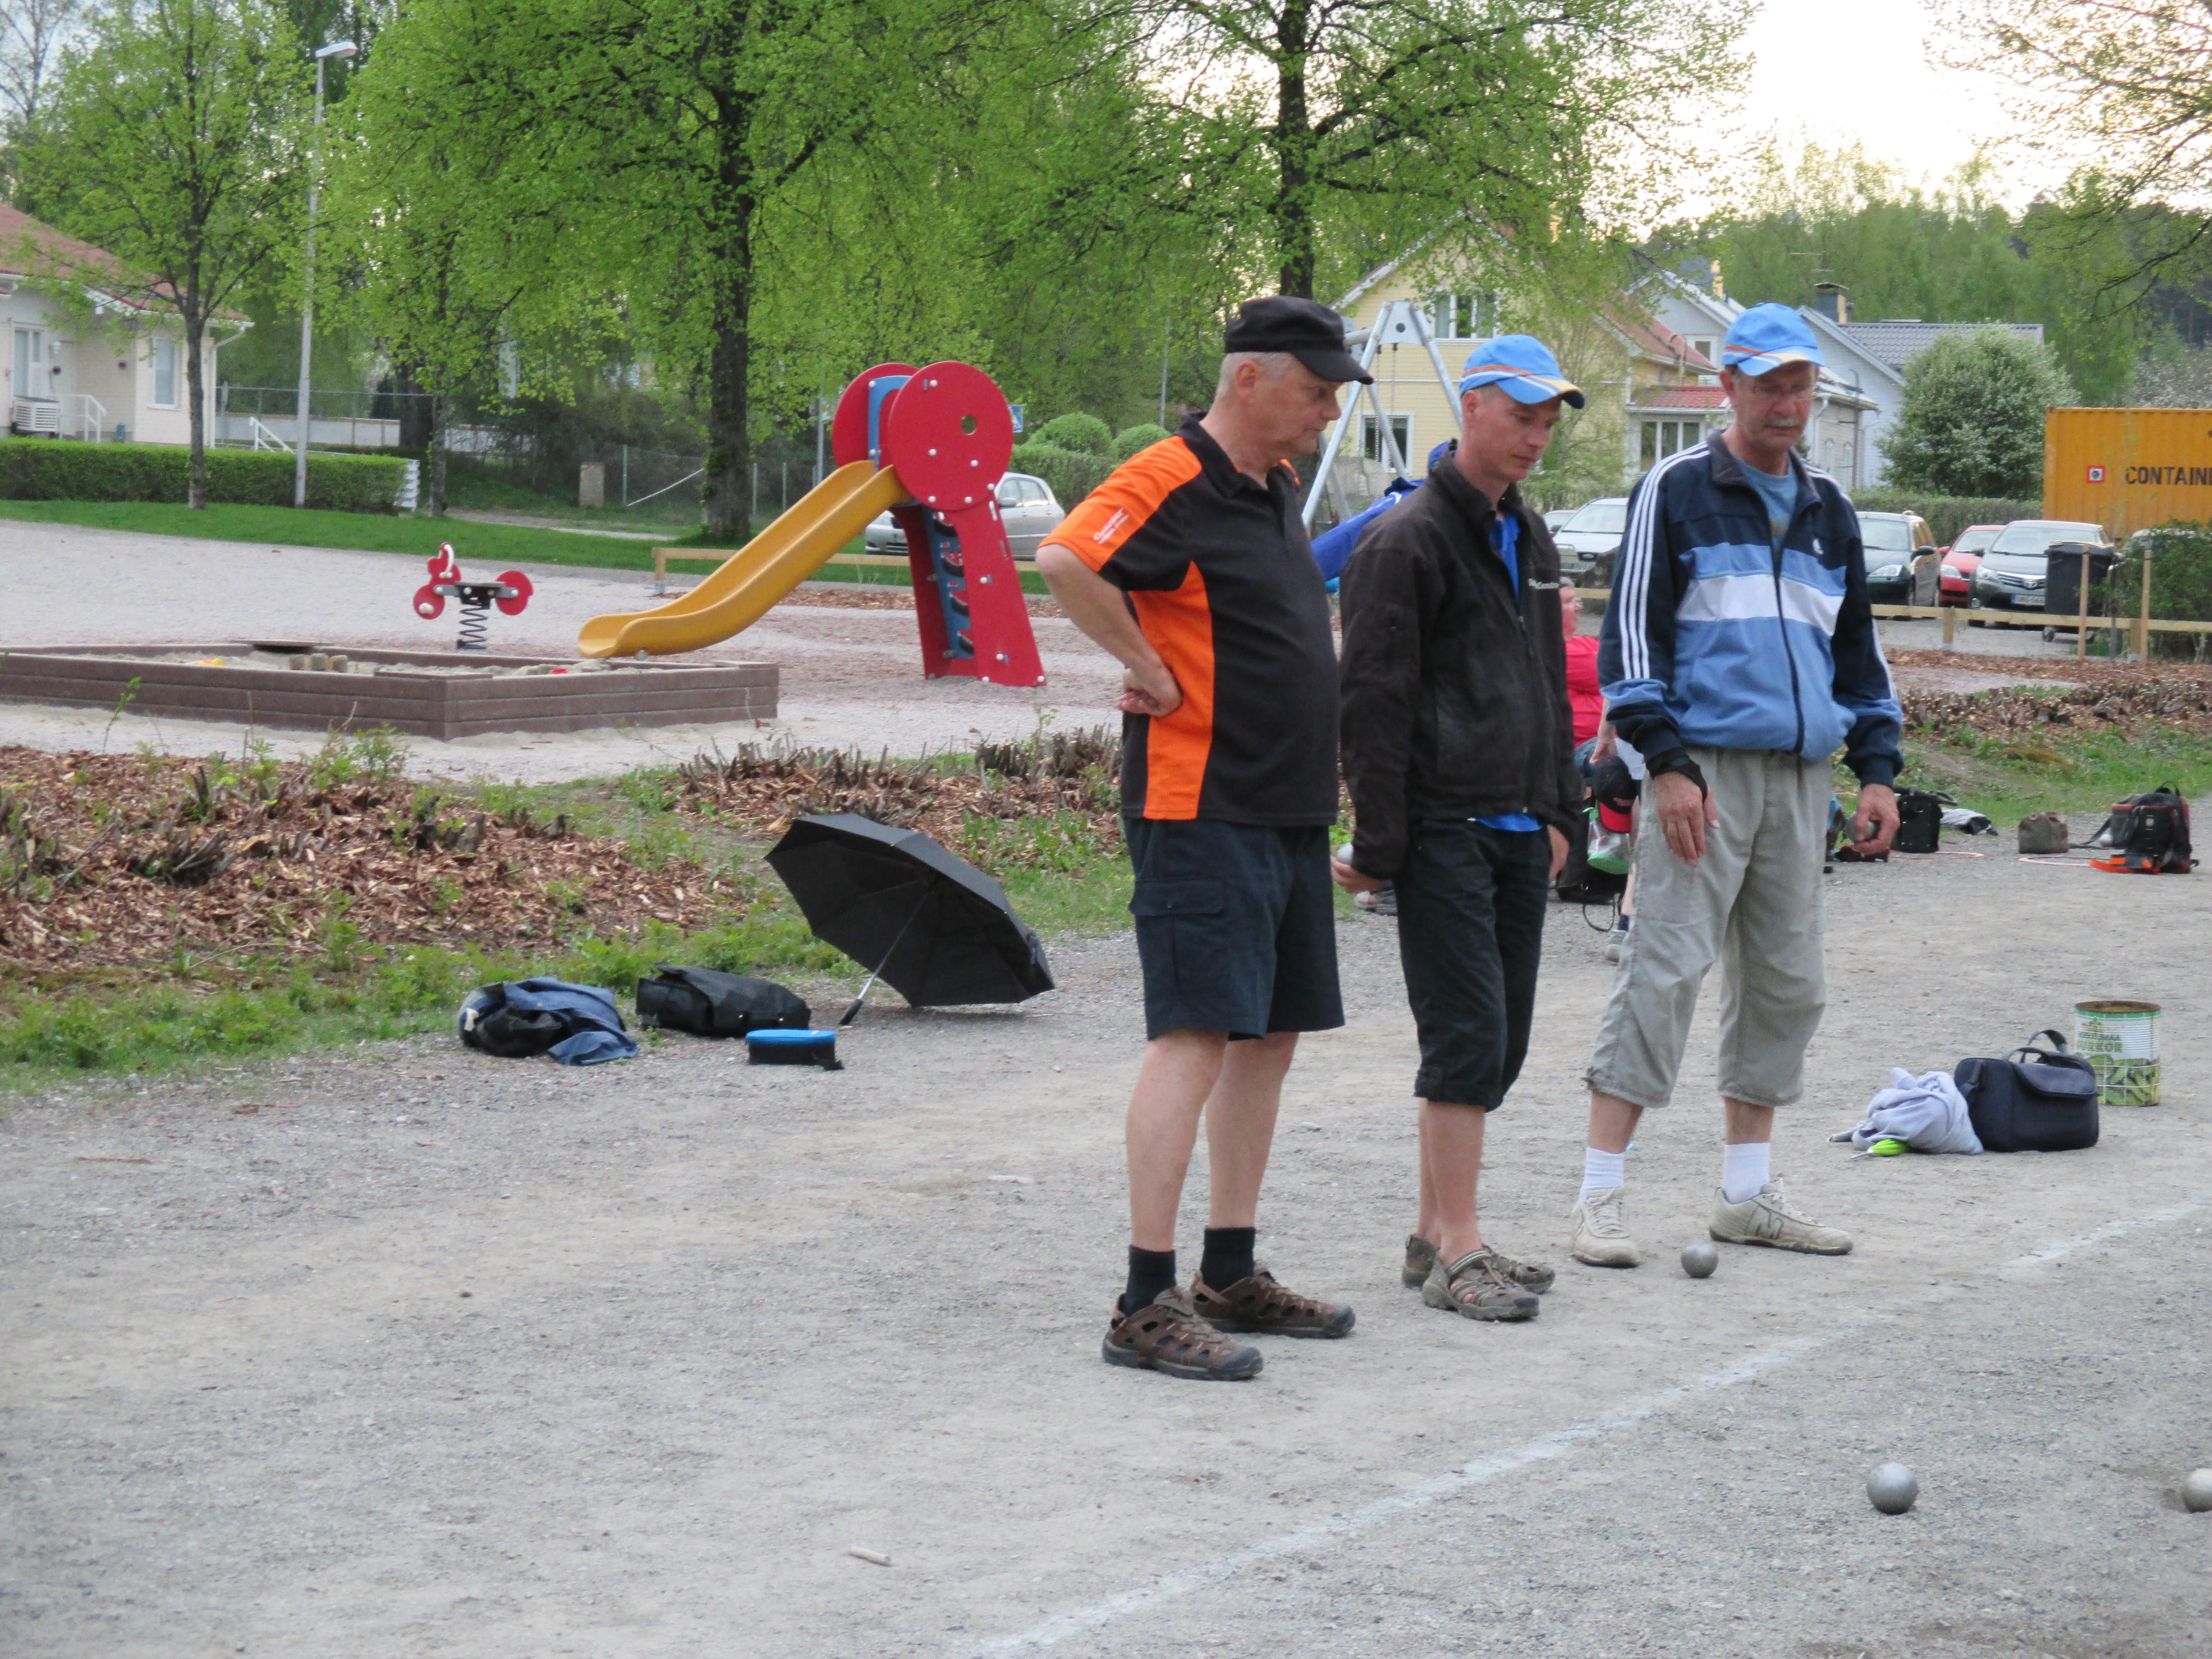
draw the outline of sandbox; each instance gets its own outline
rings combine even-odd
[[[772,664],[685,664],[659,660],[586,661],[477,652],[416,651],[301,641],[256,641],[202,644],[39,646],[0,650],[0,700],[63,706],[119,708],[131,713],[308,729],[381,727],[441,739],[499,732],[553,732],[775,719],[780,671]]]

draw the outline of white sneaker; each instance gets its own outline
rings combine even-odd
[[[1619,963],[1626,951],[1631,927],[1625,921],[1611,930],[1607,945],[1603,948],[1604,957],[1609,963]]]
[[[1387,884],[1379,889],[1354,895],[1354,904],[1358,909],[1373,915],[1394,918],[1397,914],[1397,904],[1394,884]]]
[[[1622,1214],[1624,1191],[1619,1188],[1592,1192],[1579,1197],[1570,1216],[1573,1224],[1571,1252],[1576,1259],[1589,1265],[1613,1267],[1634,1267],[1640,1263],[1640,1253],[1626,1230]]]
[[[1831,1255],[1846,1255],[1853,1249],[1853,1238],[1843,1231],[1818,1224],[1793,1210],[1778,1182],[1770,1181],[1753,1197],[1735,1204],[1727,1201],[1723,1194],[1717,1192],[1717,1207],[1709,1227],[1710,1237],[1717,1241],[1765,1246],[1800,1252]]]

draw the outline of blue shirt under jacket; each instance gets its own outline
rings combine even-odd
[[[1609,716],[1621,738],[1651,761],[1684,746],[1792,751],[1811,761],[1828,758],[1839,746],[1863,783],[1892,783],[1900,765],[1901,714],[1871,617],[1856,513],[1833,478],[1790,457],[1795,504],[1778,546],[1762,495],[1718,435],[1660,461],[1633,489],[1601,639],[1600,674]]]

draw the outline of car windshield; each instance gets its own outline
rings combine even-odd
[[[2000,532],[1994,527],[1978,527],[1964,531],[1952,546],[1951,551],[1957,553],[1978,553],[1989,548]]]
[[[1625,526],[1626,503],[1626,499],[1607,499],[1589,502],[1577,511],[1564,527],[1568,532],[1607,533],[1619,533]]]
[[[2056,542],[2081,541],[2100,545],[2105,538],[2099,526],[2076,522],[2044,521],[2016,521],[2006,526],[1990,546],[1990,552],[1996,555],[2041,555]]]
[[[1861,517],[1863,542],[1867,551],[1911,552],[1913,549],[1909,521],[1900,515],[1867,514]]]

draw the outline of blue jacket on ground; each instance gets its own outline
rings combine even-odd
[[[638,1044],[628,1035],[613,997],[606,989],[547,979],[534,979],[506,984],[507,1006],[521,1012],[547,1012],[564,1020],[571,1032],[547,1052],[560,1063],[586,1066],[637,1054]]]
[[[1871,618],[1856,512],[1832,478],[1791,457],[1797,504],[1779,552],[1773,551],[1767,507],[1719,435],[1658,462],[1632,490],[1601,639],[1600,676],[1609,716],[1622,738],[1652,761],[1685,746],[1784,750],[1821,761],[1843,746],[1847,763],[1864,783],[1891,784],[1900,765],[1901,713]]]

